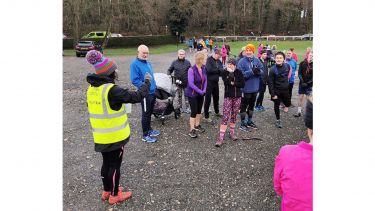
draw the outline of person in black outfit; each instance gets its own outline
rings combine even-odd
[[[274,110],[276,117],[276,127],[282,128],[280,117],[280,104],[281,102],[285,105],[284,112],[288,112],[288,108],[291,104],[291,98],[289,94],[289,78],[291,74],[291,66],[285,62],[285,54],[282,52],[277,52],[275,55],[275,60],[276,64],[272,66],[269,72],[268,84],[269,88],[269,92],[271,96],[271,99],[274,103]]]
[[[179,114],[182,108],[182,96],[184,92],[185,94],[185,89],[187,86],[188,80],[187,82],[188,76],[188,70],[191,66],[191,65],[190,61],[185,58],[186,52],[182,49],[181,48],[178,52],[178,58],[174,61],[172,63],[167,72],[168,75],[174,74],[176,80],[175,81],[177,88],[176,92],[177,104],[177,109],[176,107],[177,114]],[[189,104],[187,97],[185,97],[185,110],[181,112],[190,113]]]
[[[313,82],[313,52],[311,51],[307,56],[307,58],[302,61],[299,66],[298,74],[299,80],[299,86],[298,95],[299,93],[298,109],[296,114],[293,115],[296,117],[300,117],[302,112],[302,106],[304,105],[305,97],[305,96],[309,96],[312,92]]]
[[[221,76],[221,72],[224,71],[222,62],[221,62],[219,58],[221,58],[221,49],[217,48],[219,49],[215,49],[214,54],[210,57],[207,60],[206,64],[207,84],[207,88],[205,98],[204,109],[204,113],[205,117],[203,119],[208,122],[212,122],[212,120],[209,116],[209,109],[211,102],[211,95],[213,99],[213,103],[216,116],[220,117],[222,116],[219,112],[219,77]]]
[[[264,97],[264,93],[265,93],[268,82],[268,75],[267,56],[267,52],[266,50],[262,50],[261,53],[261,57],[259,58],[263,66],[263,69],[264,71],[262,76],[260,82],[259,94],[257,98],[255,110],[260,111],[265,111],[265,109],[262,104]]]

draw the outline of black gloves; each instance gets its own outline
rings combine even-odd
[[[260,72],[261,72],[259,68],[254,68],[253,70],[253,74],[257,76],[260,76]]]

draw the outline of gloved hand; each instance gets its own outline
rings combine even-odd
[[[181,85],[182,83],[182,81],[177,79],[176,82],[176,84]]]
[[[145,82],[147,79],[150,83],[152,79],[152,77],[147,71],[144,77]]]
[[[254,68],[253,70],[253,74],[257,76],[261,75],[260,74],[260,69],[258,68]]]
[[[302,83],[302,87],[307,87],[309,85],[306,83]]]

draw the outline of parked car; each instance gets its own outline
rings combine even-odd
[[[95,38],[105,38],[106,31],[93,31],[95,32],[91,32],[88,34],[83,36],[82,39]],[[110,33],[107,34],[110,36]]]
[[[123,37],[122,34],[116,33],[111,33],[110,37]]]
[[[84,56],[86,55],[88,51],[93,50],[95,50],[94,49],[99,51],[102,52],[102,48],[100,44],[95,44],[95,42],[93,41],[79,41],[75,47],[76,52],[76,56],[79,57],[82,55]]]

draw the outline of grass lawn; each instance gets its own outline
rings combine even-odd
[[[239,42],[229,42],[231,49],[231,53],[237,55],[243,46],[249,43],[256,45],[256,51],[258,46],[261,42],[265,44],[267,43],[271,46],[275,44],[278,50],[285,50],[294,47],[300,62],[304,57],[307,47],[312,47],[313,41],[241,41]],[[175,52],[179,49],[182,48],[188,49],[185,44],[179,44],[178,49],[176,44],[168,44],[170,45],[156,46],[150,47],[150,54],[159,54]],[[104,49],[103,54],[113,56],[126,55],[136,55],[136,47],[132,48],[124,48]],[[64,56],[75,56],[75,50],[64,50]],[[221,47],[222,42],[218,43]]]

